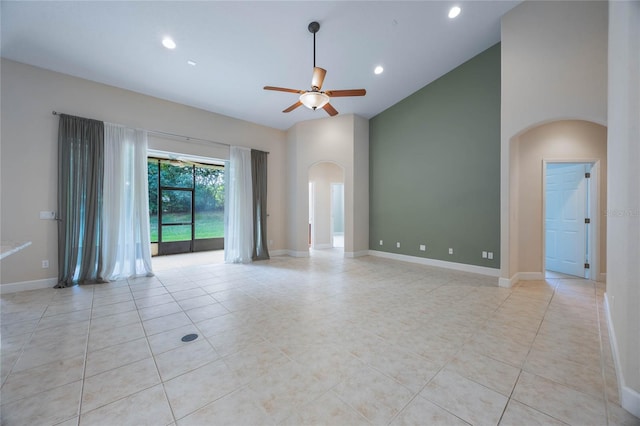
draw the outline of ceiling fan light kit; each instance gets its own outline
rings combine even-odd
[[[330,97],[324,93],[320,92],[309,91],[302,94],[299,99],[302,104],[308,108],[313,110],[324,107],[329,101]]]
[[[321,91],[323,82],[326,74],[326,70],[315,65],[315,35],[319,30],[320,24],[315,21],[308,25],[309,32],[313,33],[314,38],[313,51],[313,62],[314,67],[311,86],[311,90],[300,90],[270,86],[265,86],[263,90],[269,90],[300,94],[299,101],[285,109],[282,113],[287,113],[292,111],[301,105],[313,110],[320,108],[324,109],[330,116],[335,116],[339,112],[329,103],[332,96],[333,97],[362,96],[366,95],[366,89],[360,89],[336,90]]]

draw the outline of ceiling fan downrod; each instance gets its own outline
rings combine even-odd
[[[313,33],[313,63],[314,69],[316,66],[316,34],[319,30],[320,29],[320,25],[318,22],[314,21],[308,25],[308,28],[309,32]]]

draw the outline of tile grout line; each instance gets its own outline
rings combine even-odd
[[[519,369],[518,376],[515,381],[510,393],[507,397],[507,401],[501,412],[500,416],[496,425],[499,425],[510,402],[511,398],[516,386],[522,372],[522,364]],[[500,309],[515,292],[509,288],[510,292],[509,295],[492,311],[492,315],[487,318],[482,325],[486,325],[490,321],[492,316]],[[467,378],[468,380],[472,380],[473,382],[478,384],[484,386],[483,384],[479,383],[473,379]],[[503,362],[487,355],[484,355],[496,361]],[[471,336],[467,339],[467,340],[471,339]],[[504,363],[509,365],[509,363]],[[533,344],[533,340],[531,344]]]
[[[521,376],[523,371],[524,370],[520,369],[517,377],[512,388],[507,400],[507,404],[505,404],[505,406],[498,420],[497,425],[499,425],[503,418],[508,406],[509,406],[512,400],[516,401],[516,400],[512,398]]]
[[[144,333],[146,344],[154,364],[160,383],[163,392],[164,398],[169,408],[171,415],[173,419],[173,424],[177,424],[177,419],[172,405],[167,394],[165,383],[160,372],[157,362],[149,341],[149,336],[145,327],[144,326],[144,322],[141,317],[139,309],[137,305],[135,297],[133,295],[133,290],[132,290],[128,280],[127,279],[132,296],[138,317],[140,319],[140,323]],[[156,275],[156,278],[158,281],[176,303],[175,299],[166,288],[165,284]],[[178,303],[178,305],[183,313],[182,307]]]
[[[144,337],[156,370],[160,383],[151,385],[143,389],[138,390],[132,394],[123,396],[97,407],[96,407],[89,411],[89,413],[113,403],[124,400],[129,397],[150,389],[161,384],[163,388],[163,392],[168,406],[171,412],[174,424],[177,421],[173,412],[173,408],[169,402],[164,385],[164,381],[159,371],[155,357],[150,347],[148,340],[148,336],[143,324],[144,322],[140,316],[139,311],[140,308],[137,306],[135,297],[133,295],[133,289],[132,289],[128,279],[126,279],[130,295],[131,294],[135,309],[137,315],[144,333],[145,333]],[[118,367],[115,367],[110,370],[105,371],[105,372],[114,370],[121,367],[133,364],[142,360],[140,360],[129,362]],[[115,346],[119,344],[110,345],[98,350],[106,349],[112,346]],[[127,341],[123,343],[131,342],[132,340]],[[113,304],[121,303],[120,301]],[[171,293],[167,291],[167,295]],[[83,379],[83,386],[84,384],[84,377]],[[122,326],[126,327],[127,325]],[[105,373],[103,372],[98,374]]]
[[[131,396],[147,390],[153,388],[159,384],[155,384],[139,390],[131,394],[119,397],[112,401],[106,403],[102,405],[96,407],[84,414],[90,413],[94,411],[116,402],[121,401]],[[127,366],[143,360],[137,360],[135,361],[128,362],[120,366],[109,369],[91,376],[92,377]],[[87,350],[85,356],[85,371],[83,371],[82,388],[81,392],[85,391],[84,390],[84,386],[85,380],[86,379],[91,377],[85,377],[86,371],[86,363],[88,355],[88,347],[89,339],[87,339]],[[139,339],[135,339],[107,346],[97,349],[96,352],[121,344],[130,342]],[[139,315],[139,311],[135,303],[135,299],[132,294],[132,300],[134,303],[135,309],[142,327],[142,321]],[[146,334],[146,332],[144,337],[147,342],[147,346],[155,363],[155,360],[149,346]],[[130,286],[127,278],[127,288],[129,289],[129,293],[133,293]],[[158,375],[161,381],[161,377],[159,371],[157,371]],[[80,423],[81,414],[80,414],[78,418]],[[121,327],[126,327],[131,324],[128,324]],[[123,303],[121,302],[116,302],[112,304]],[[81,394],[81,403],[82,401],[82,392]],[[94,319],[91,317],[90,321]],[[103,316],[98,318],[104,318]],[[155,369],[157,370],[157,364]],[[131,311],[125,311],[128,312],[133,312]],[[175,417],[174,420],[175,423]]]
[[[527,353],[520,368],[518,375],[508,399],[507,405],[506,405],[504,410],[499,419],[498,424],[501,422],[506,412],[506,409],[512,400],[524,405],[534,410],[550,417],[563,423],[565,423],[558,419],[548,413],[546,413],[517,400],[518,399],[513,398],[513,395],[523,372],[526,372],[529,374],[537,375],[533,373],[529,373],[524,368],[526,361],[533,347],[535,341],[538,336],[543,323],[553,299],[555,297],[557,289],[560,284],[556,283],[553,287],[552,294],[548,301],[543,315],[539,325],[538,326],[534,337],[532,340]],[[543,280],[547,282],[547,279]]]
[[[594,281],[594,291],[595,303],[596,317],[598,328],[598,340],[600,352],[600,369],[602,381],[602,387],[606,420],[606,424],[609,425],[609,408],[608,399],[606,378],[605,367],[605,361],[603,345],[603,339],[601,322],[600,311],[600,303],[598,295],[597,282]]]
[[[583,391],[572,386],[544,376],[540,376],[535,373],[526,372],[550,381],[554,383],[565,387],[586,396],[590,396],[593,397],[594,395]],[[558,283],[555,288],[552,297],[549,302],[548,307],[551,303],[551,302],[556,295],[558,289],[563,283]],[[555,417],[548,413],[543,412],[535,408],[523,403],[525,405],[537,411],[539,411],[557,420]],[[604,401],[605,407],[605,416],[607,416],[608,409],[606,400]],[[590,283],[594,283],[595,287],[595,282],[590,281],[592,280],[580,279]],[[595,302],[595,306],[596,312],[598,308],[597,303],[597,297]],[[600,341],[599,344],[600,349],[603,347]],[[548,306],[545,313],[545,318],[547,314]],[[598,330],[600,330],[600,325],[598,322]],[[542,325],[542,322],[541,322],[538,332]],[[602,364],[602,355],[601,357],[601,366]],[[606,421],[608,425],[608,416]],[[553,280],[558,280],[557,278]],[[600,334],[600,331],[597,332]],[[538,334],[537,332],[536,338]],[[599,313],[596,314],[599,315]]]
[[[529,345],[529,347],[520,367],[518,375],[510,394],[507,402],[498,422],[498,425],[506,412],[507,407],[513,398],[514,393],[517,385],[524,370],[525,365],[533,347],[535,341],[538,336],[543,324],[549,308],[555,295],[557,290],[558,284],[554,284],[551,296],[548,301],[545,308],[544,313],[537,328],[534,336]],[[542,413],[548,415],[548,413]],[[546,282],[546,278],[544,281]]]
[[[13,372],[13,370],[20,359],[24,353],[26,347],[33,337],[38,327],[42,321],[45,316],[46,311],[50,305],[51,300],[54,298],[58,289],[54,288],[54,293],[48,301],[45,308],[31,331],[28,333],[29,335],[21,346],[19,355],[16,359],[12,364],[10,369],[6,376],[0,385],[0,389],[2,389],[6,382]],[[21,322],[26,322],[24,321],[18,321]]]
[[[463,348],[467,341],[471,340],[475,333],[480,327],[488,322],[491,318],[487,317],[482,324],[476,327],[474,333],[472,333],[466,338],[464,340],[458,349],[449,360],[440,367],[436,372],[416,393],[392,418],[389,422],[390,425],[416,398],[420,397],[420,395],[429,384],[439,373],[443,371],[446,367],[456,356]],[[429,399],[425,398],[429,402],[439,407],[443,410],[455,417],[468,424],[468,422],[440,405],[436,402]],[[509,296],[507,296],[492,312],[496,311],[505,303]],[[466,378],[488,389],[489,388],[471,379]],[[448,285],[444,284],[436,288],[438,288]],[[420,354],[415,354],[423,358]],[[429,293],[435,290],[433,288]],[[505,408],[508,403],[508,400]]]
[[[84,355],[82,377],[78,410],[77,425],[79,426],[81,422],[82,416],[82,404],[84,397],[84,391],[85,383],[86,371],[88,356],[88,350],[90,338],[91,330],[91,324],[93,320],[93,312],[95,296],[95,285],[93,285],[91,295],[91,305],[89,318],[89,322],[87,327],[85,351]]]
[[[209,361],[202,365],[191,369],[167,380],[164,380],[157,365],[156,356],[151,349],[148,340],[147,332],[143,324],[143,329],[155,365],[160,379],[166,401],[171,411],[174,423],[198,411],[203,408],[212,404],[238,390],[248,386],[248,384],[239,387],[239,388],[229,392],[186,414],[179,419],[176,416],[173,407],[170,402],[166,390],[165,383],[192,372],[207,365],[220,361],[228,368],[228,366],[220,354],[206,337],[202,333],[195,322],[193,321],[175,298],[172,293],[161,280],[159,277],[158,280],[169,295],[173,298],[175,303],[180,307],[180,311],[188,318],[192,326],[201,334],[199,334],[211,347],[218,357],[216,359]],[[161,353],[166,353],[178,348],[180,347],[177,347]],[[216,303],[221,304],[215,298],[214,300]],[[141,318],[141,323],[145,323],[144,322]],[[197,288],[201,288],[199,284]],[[176,330],[176,328],[171,330]],[[236,374],[232,371],[234,375]]]

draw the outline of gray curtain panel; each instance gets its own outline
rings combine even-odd
[[[105,282],[99,275],[101,258],[100,250],[101,244],[102,198],[104,171],[104,123],[99,121],[61,114],[59,118],[58,147],[58,213],[60,219],[58,223],[58,283],[55,288],[61,288],[81,283]]]
[[[267,163],[268,153],[256,150],[251,150],[251,161],[253,204],[254,242],[252,260],[265,260],[270,258],[268,250],[267,237]]]

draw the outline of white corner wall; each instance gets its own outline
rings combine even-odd
[[[518,253],[522,244],[528,244],[516,230],[519,212],[515,200],[512,200],[514,177],[511,170],[511,148],[514,137],[535,126],[559,120],[583,120],[606,125],[607,109],[607,3],[602,1],[556,1],[550,2],[526,1],[505,14],[502,20],[501,53],[502,57],[501,112],[501,274],[500,285],[509,286],[517,279],[519,271]],[[520,174],[520,180],[529,178]]]
[[[607,155],[606,252],[607,290],[605,299],[622,407],[640,418],[640,286],[638,280],[640,271],[640,151],[640,1],[586,2],[572,1],[539,2],[527,0],[502,18],[501,193],[501,285],[508,286],[518,279],[520,261],[518,254],[520,245],[525,243],[519,229],[519,207],[513,195],[523,179],[520,162],[512,163],[522,145],[513,142],[526,131],[542,124],[560,120],[583,120],[607,126]]]
[[[640,125],[640,1],[610,1],[609,14],[608,144],[609,173],[608,178],[608,240],[607,283],[606,298],[610,332],[618,381],[621,406],[636,416],[640,417],[640,217]]]
[[[350,257],[368,253],[368,120],[351,114],[300,122],[287,131],[287,144],[288,166],[287,175],[289,191],[288,231],[289,255],[301,257],[308,256],[308,193],[309,169],[315,164],[323,162],[334,162],[344,170],[345,227],[345,256]],[[366,145],[366,156],[362,153]]]
[[[1,63],[1,181],[1,237],[3,241],[33,241],[31,246],[1,261],[1,284],[11,284],[12,290],[54,285],[57,279],[57,222],[39,219],[39,211],[57,210],[57,140],[58,118],[52,114],[52,110],[144,129],[165,132],[262,150],[270,152],[268,168],[268,239],[273,241],[270,251],[284,250],[286,246],[285,211],[286,188],[285,175],[286,153],[286,132],[270,128],[101,84],[3,59]],[[205,143],[189,144],[183,141],[154,139],[149,144],[158,148],[176,148],[177,152],[205,155],[226,155],[219,145],[209,146]],[[49,260],[50,267],[42,270],[40,262],[45,259]]]
[[[354,120],[354,178],[353,210],[354,210],[352,226],[354,230],[353,245],[353,252],[347,252],[347,255],[356,257],[368,254],[369,244],[369,120],[355,115]]]

